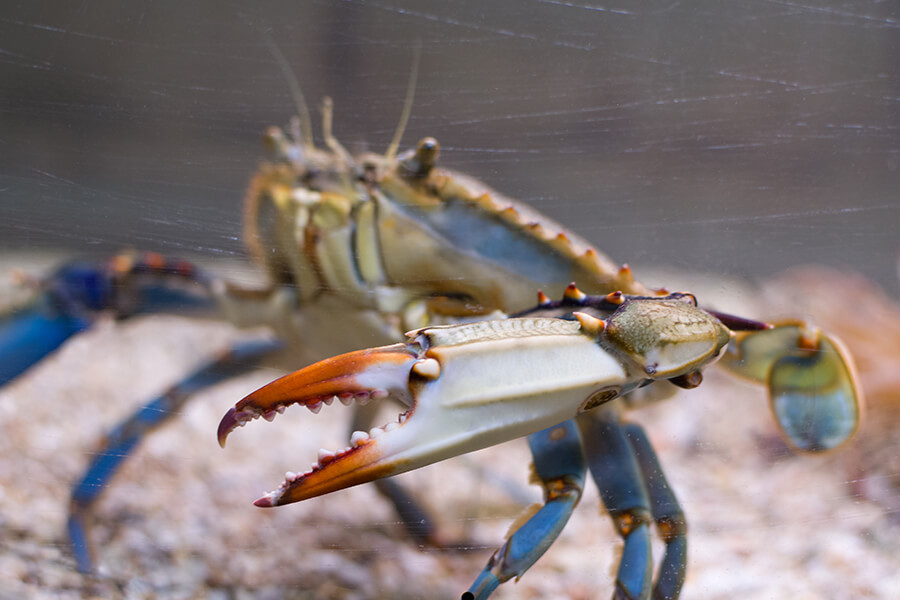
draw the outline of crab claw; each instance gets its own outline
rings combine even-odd
[[[260,416],[269,420],[292,404],[301,403],[316,414],[324,404],[330,405],[336,397],[343,405],[356,401],[361,403],[390,396],[409,403],[406,381],[411,370],[418,361],[417,355],[402,344],[390,346],[353,352],[325,360],[274,381],[244,398],[228,411],[221,421],[218,430],[218,442],[224,447],[228,434],[233,430]],[[291,489],[290,494],[271,493],[256,501],[257,506],[271,506],[297,501],[372,480],[390,474],[390,467],[379,460],[378,444],[374,438],[384,433],[385,429],[375,428],[368,435],[357,431],[351,440],[351,447],[334,452],[320,451],[317,463],[310,472],[304,475],[287,474],[283,490]],[[297,489],[307,493],[298,495]]]
[[[534,433],[560,423],[655,379],[685,377],[717,357],[731,335],[717,320],[690,303],[666,298],[624,302],[606,322],[585,312],[574,313],[571,320],[555,318],[518,318],[423,329],[410,334],[409,343],[349,353],[319,362],[269,384],[245,398],[225,415],[218,430],[222,445],[230,431],[261,415],[270,420],[290,404],[301,403],[316,412],[335,397],[364,399],[394,397],[411,407],[396,422],[352,435],[350,446],[336,452],[320,451],[318,461],[307,474],[288,473],[283,486],[255,501],[258,506],[270,507],[291,503],[395,474]]]
[[[622,364],[581,333],[579,322],[554,319],[518,319],[421,330],[410,343],[354,352],[325,360],[277,380],[246,397],[226,414],[219,427],[220,444],[233,429],[259,416],[271,418],[289,404],[301,403],[316,412],[329,399],[365,395],[382,398],[390,396],[411,405],[398,421],[365,433],[355,432],[349,448],[333,452],[320,451],[318,463],[307,473],[297,475],[289,472],[283,485],[255,502],[264,507],[287,504],[417,468],[461,454],[529,434],[573,417],[584,403],[599,390],[608,390],[604,398],[615,396],[628,380]]]

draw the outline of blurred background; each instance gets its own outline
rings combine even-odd
[[[404,148],[431,134],[443,144],[442,164],[470,173],[510,196],[530,203],[577,231],[619,261],[759,277],[810,262],[853,267],[898,292],[895,264],[900,237],[900,15],[894,2],[827,2],[809,6],[788,2],[652,2],[597,5],[549,1],[453,1],[427,4],[387,0],[380,2],[149,2],[23,3],[0,12],[0,249],[61,249],[77,253],[114,251],[128,245],[175,254],[240,255],[240,204],[246,184],[262,153],[259,134],[270,124],[284,125],[296,110],[286,80],[266,46],[264,30],[288,58],[314,110],[326,94],[335,99],[335,133],[348,148],[384,150],[397,126],[416,43],[423,50],[413,115],[404,139]]]
[[[241,197],[262,155],[261,133],[270,125],[285,125],[296,111],[289,84],[266,44],[269,36],[288,59],[314,112],[316,136],[321,141],[318,107],[326,94],[335,101],[334,133],[348,149],[384,151],[397,128],[416,46],[423,51],[413,112],[402,146],[430,135],[442,142],[441,161],[549,214],[655,285],[681,286],[678,272],[702,273],[700,296],[728,295],[735,312],[806,314],[844,338],[857,358],[872,419],[846,451],[823,457],[793,457],[776,435],[761,392],[713,371],[699,390],[634,415],[647,428],[689,517],[691,558],[685,598],[890,598],[900,589],[898,518],[900,514],[900,310],[896,305],[900,212],[900,6],[891,1],[574,2],[539,0],[213,2],[6,2],[0,9],[0,279],[11,286],[10,270],[130,247],[197,259],[223,275],[241,276]],[[522,442],[404,475],[446,522],[481,544],[469,555],[423,552],[409,544],[388,505],[368,485],[277,511],[257,511],[249,502],[325,447],[346,443],[346,413],[284,415],[272,426],[249,427],[223,454],[211,434],[226,408],[279,373],[260,372],[205,394],[135,452],[97,507],[98,578],[77,575],[63,534],[70,482],[79,476],[101,432],[237,338],[230,328],[164,316],[117,324],[102,322],[0,392],[0,597],[357,598],[458,597],[478,572],[516,514],[540,493],[525,483],[528,454]],[[619,543],[591,485],[562,538],[518,585],[504,585],[497,599],[606,597]],[[828,271],[779,272],[813,262],[840,270]],[[527,496],[504,493],[498,475]]]

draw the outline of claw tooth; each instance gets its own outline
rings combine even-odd
[[[318,460],[318,466],[324,465],[331,461],[336,457],[335,453],[323,448],[319,449],[317,458]]]
[[[370,439],[375,439],[381,436],[385,433],[384,429],[383,429],[379,427],[374,427],[369,431],[369,435]]]
[[[368,404],[371,399],[371,394],[367,391],[363,392],[358,392],[355,394],[355,398],[358,404],[363,405]]]
[[[285,481],[291,481],[295,480],[298,476],[298,474],[294,472],[290,471],[286,471],[285,474]]]
[[[386,390],[377,389],[379,390],[374,390],[371,394],[371,398],[375,400],[387,398],[389,396],[389,392]]]
[[[357,447],[368,441],[369,437],[368,433],[361,431],[355,431],[351,436],[350,442],[353,447]]]
[[[311,403],[306,405],[309,410],[315,414],[316,414],[320,411],[322,406],[322,402],[321,401],[317,401],[313,403]]]
[[[406,412],[399,414],[399,423],[401,424],[405,422],[408,418],[409,414]]]
[[[349,406],[353,399],[353,394],[343,393],[336,396],[339,400],[344,406]]]
[[[385,433],[386,432],[390,432],[395,430],[399,427],[399,423],[397,422],[391,422],[387,424],[386,424],[384,428]]]
[[[333,403],[334,399],[334,395],[330,397],[326,397],[322,399],[325,405],[329,406]]]
[[[263,415],[266,421],[271,422],[273,421],[276,415],[277,414],[275,410],[269,410],[271,411],[266,411]]]
[[[276,409],[276,410],[278,413],[279,414],[284,414],[286,407],[285,405],[279,405]]]

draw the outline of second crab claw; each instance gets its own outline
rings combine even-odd
[[[218,433],[221,446],[231,431],[260,416],[270,420],[290,405],[300,403],[315,412],[336,398],[346,403],[393,397],[410,407],[396,422],[352,435],[350,446],[333,452],[323,450],[310,471],[302,474],[288,473],[281,487],[257,500],[256,505],[267,507],[291,503],[417,468],[461,454],[521,437],[554,425],[656,379],[684,380],[720,355],[732,334],[718,319],[679,297],[626,300],[606,321],[586,313],[573,313],[569,318],[517,318],[429,328],[410,333],[409,343],[347,353],[315,364],[277,380],[244,398],[222,418]]]

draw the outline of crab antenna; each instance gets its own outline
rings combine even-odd
[[[414,99],[422,48],[421,41],[416,44],[414,51],[410,75],[408,81],[407,90],[401,117],[393,138],[385,154],[385,157],[389,163],[395,158],[411,114]]]
[[[310,114],[298,80],[290,65],[284,55],[275,43],[271,35],[268,31],[264,31],[263,36],[269,50],[282,72],[289,86],[293,98],[295,102],[300,122],[300,132],[302,137],[301,142],[305,149],[310,149],[314,147]]]
[[[322,108],[323,128],[323,136],[326,146],[349,167],[353,167],[354,163],[352,156],[339,142],[333,135],[332,125],[334,108],[333,101],[330,97],[326,96],[323,100]]]

